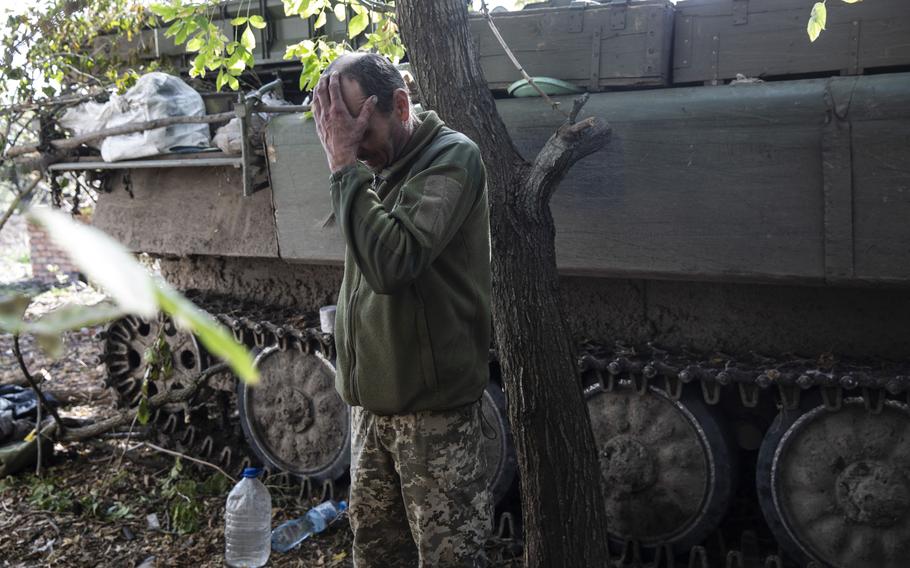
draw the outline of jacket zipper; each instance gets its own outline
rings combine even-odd
[[[360,286],[363,278],[362,274],[358,271],[356,283],[348,305],[347,318],[347,347],[350,364],[350,391],[356,406],[362,405],[361,400],[358,383],[356,379],[356,353],[354,347],[354,318],[356,302]],[[378,192],[386,180],[377,174],[373,174],[372,189]]]
[[[362,277],[362,274],[358,273],[355,287],[348,304],[347,323],[347,348],[350,362],[350,391],[355,402],[354,406],[361,405],[359,389],[356,379],[356,353],[354,347],[354,310],[359,289]]]

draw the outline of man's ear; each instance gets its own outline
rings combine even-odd
[[[395,113],[401,122],[407,122],[410,118],[411,107],[410,102],[410,97],[407,89],[397,88],[393,94],[393,102]]]

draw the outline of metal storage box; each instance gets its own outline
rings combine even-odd
[[[598,91],[605,88],[654,85],[659,86],[669,84],[670,50],[674,6],[665,0],[650,0],[634,1],[622,0],[599,6],[577,6],[530,9],[492,14],[493,20],[521,64],[531,76],[545,76],[560,79],[592,91]],[[477,43],[482,69],[491,89],[502,89],[522,78],[492,33],[484,16],[473,16],[470,21],[471,29]]]
[[[813,2],[805,0],[683,0],[677,3],[674,40],[673,83],[681,84],[701,82],[714,83],[735,78],[738,73],[751,77],[757,77],[839,73],[852,75],[861,74],[871,69],[910,65],[910,3],[906,0],[877,0],[849,4],[838,1],[827,2],[827,28],[814,43],[809,40],[806,28]]]

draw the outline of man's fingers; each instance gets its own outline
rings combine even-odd
[[[328,81],[328,90],[335,109],[339,112],[345,114],[350,115],[342,96],[340,84],[341,80],[337,73],[338,72],[333,72]]]
[[[374,95],[366,99],[361,108],[357,118],[358,124],[362,126],[366,125],[375,110],[378,98]]]
[[[325,77],[321,77],[314,91],[314,104],[317,104],[320,108],[321,112],[325,112],[330,107],[330,102],[327,90],[327,81]]]

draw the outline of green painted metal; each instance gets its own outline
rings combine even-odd
[[[576,164],[555,194],[551,207],[557,224],[558,265],[563,273],[607,276],[844,284],[867,282],[910,284],[910,264],[905,259],[910,243],[910,168],[910,73],[704,88],[686,88],[592,95],[583,112],[608,119],[615,133],[608,148]],[[282,258],[292,262],[341,263],[344,243],[336,227],[322,225],[331,210],[328,188],[329,169],[311,123],[293,115],[274,118],[267,133],[277,234]],[[537,99],[499,99],[498,107],[518,147],[530,159],[564,118]],[[833,171],[824,168],[823,158],[833,151],[822,146],[834,143],[846,148],[845,158]],[[831,142],[828,128],[837,113],[851,126],[850,135]]]

